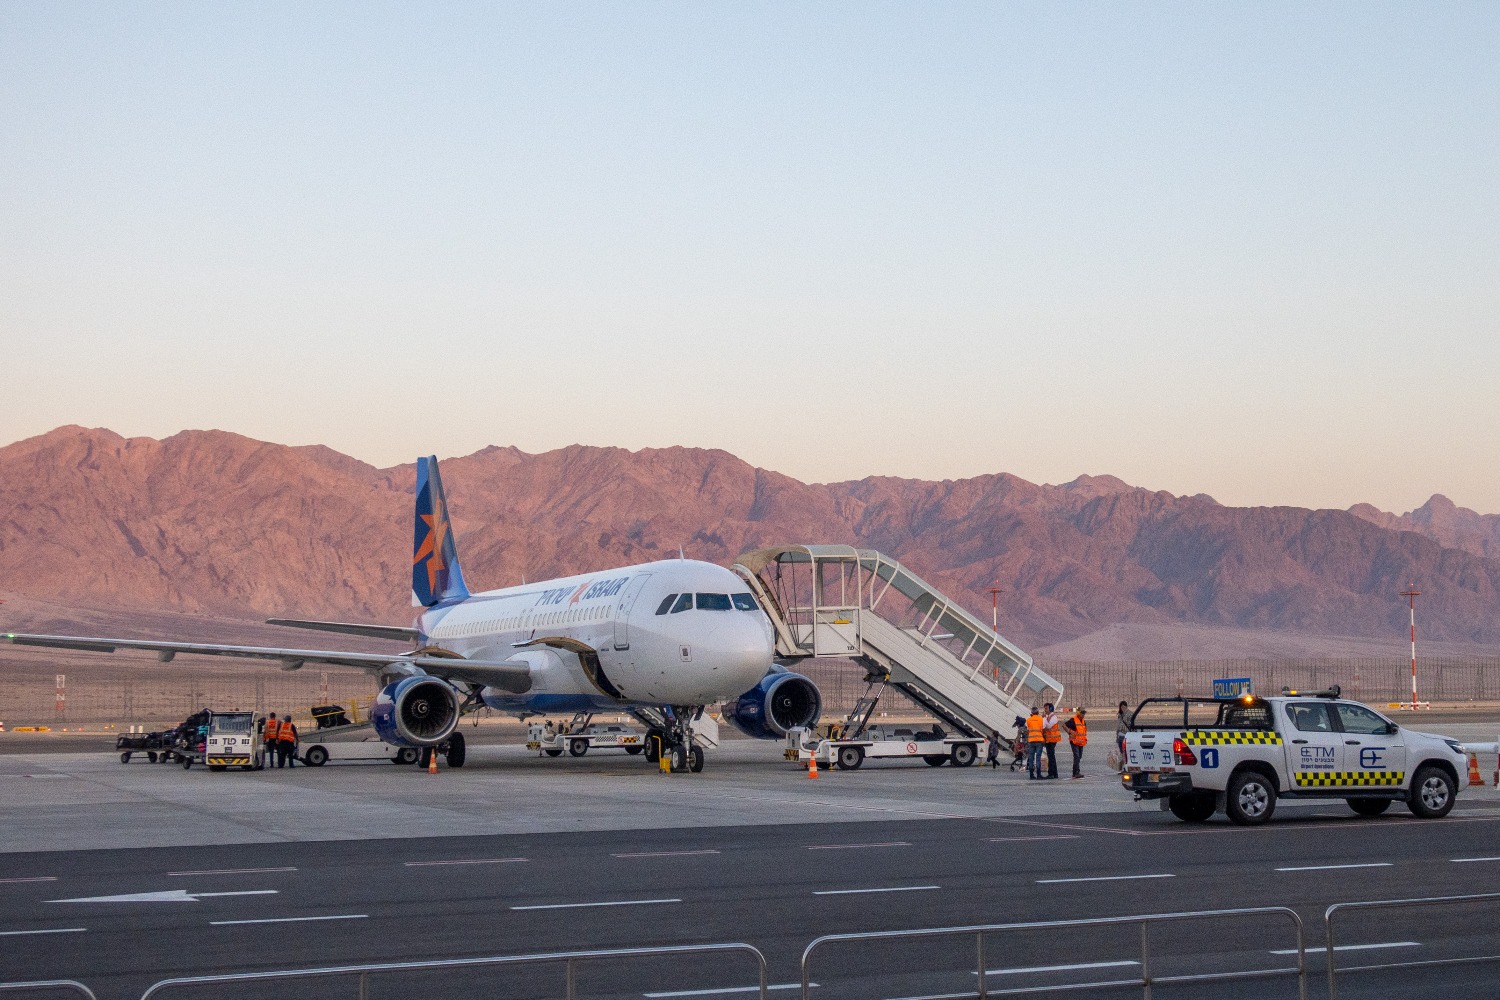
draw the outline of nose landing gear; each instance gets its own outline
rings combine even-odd
[[[686,770],[692,773],[700,773],[706,764],[705,750],[694,742],[691,721],[702,708],[675,706],[653,719],[646,736],[644,755],[649,763],[658,763],[662,755],[666,756],[672,771]]]

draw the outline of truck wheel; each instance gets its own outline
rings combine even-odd
[[[147,754],[148,762],[153,763],[157,763],[158,756],[156,752],[152,751]]]
[[[690,748],[689,753],[688,769],[692,773],[701,773],[705,764],[706,756],[702,748],[695,745]]]
[[[865,755],[862,747],[856,746],[846,746],[838,750],[836,765],[840,770],[856,770],[862,765]]]
[[[1390,805],[1392,800],[1388,799],[1362,798],[1350,798],[1345,801],[1357,815],[1364,817],[1376,817],[1386,812]]]
[[[957,744],[952,747],[951,756],[952,764],[956,767],[967,767],[972,765],[976,759],[977,753],[975,746],[971,744]]]
[[[643,752],[644,748],[638,745],[626,745],[624,748],[628,755],[638,755]]]
[[[460,732],[454,732],[450,738],[446,761],[447,765],[452,768],[462,768],[466,761],[466,737]]]
[[[553,758],[560,757],[564,750],[560,747],[545,747],[544,751],[548,757]]]
[[[130,751],[120,753],[120,762],[123,764],[128,764],[132,755]]]
[[[182,766],[184,770],[190,769],[192,764],[192,758],[185,755],[182,759]]]
[[[1188,823],[1201,823],[1211,818],[1216,810],[1215,799],[1213,793],[1183,793],[1169,797],[1168,804],[1170,810],[1177,819]]]
[[[1247,770],[1236,774],[1231,780],[1227,790],[1226,813],[1233,822],[1239,825],[1259,825],[1269,821],[1274,812],[1276,801],[1276,790],[1271,780],[1259,771]]]
[[[585,755],[589,748],[588,740],[583,739],[570,739],[568,750],[571,757],[581,757]]]
[[[329,756],[328,750],[323,745],[313,745],[308,748],[303,757],[304,763],[310,767],[320,767],[327,763]]]
[[[1438,767],[1427,765],[1418,769],[1412,781],[1408,802],[1409,809],[1415,816],[1425,819],[1437,819],[1446,816],[1454,806],[1456,799],[1456,790],[1453,778]]]

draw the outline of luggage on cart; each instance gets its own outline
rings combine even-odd
[[[325,705],[323,706],[314,706],[310,711],[316,722],[317,729],[323,729],[352,724],[344,708],[338,705]]]

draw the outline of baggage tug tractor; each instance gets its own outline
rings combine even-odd
[[[256,731],[254,714],[250,712],[213,712],[210,717],[204,752],[204,761],[210,770],[221,771],[229,767],[239,767],[245,769],[261,769],[264,762],[261,734]]]
[[[1363,705],[1341,698],[1338,686],[1311,695],[1288,691],[1277,697],[1242,696],[1234,699],[1182,698],[1146,699],[1136,711],[1124,741],[1122,783],[1140,799],[1161,799],[1174,815],[1186,822],[1203,822],[1222,809],[1238,825],[1256,825],[1270,820],[1278,797],[1341,798],[1360,816],[1379,816],[1395,801],[1403,801],[1418,818],[1445,817],[1455,804],[1467,760],[1457,740],[1406,729]]]

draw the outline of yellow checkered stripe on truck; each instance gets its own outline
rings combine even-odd
[[[1227,731],[1213,730],[1207,731],[1195,730],[1185,732],[1182,737],[1187,744],[1195,746],[1244,745],[1281,745],[1283,741],[1280,735],[1274,732],[1256,731]]]
[[[1295,772],[1295,784],[1300,787],[1357,786],[1378,786],[1401,785],[1404,781],[1404,772],[1389,771],[1385,772],[1300,772]]]

